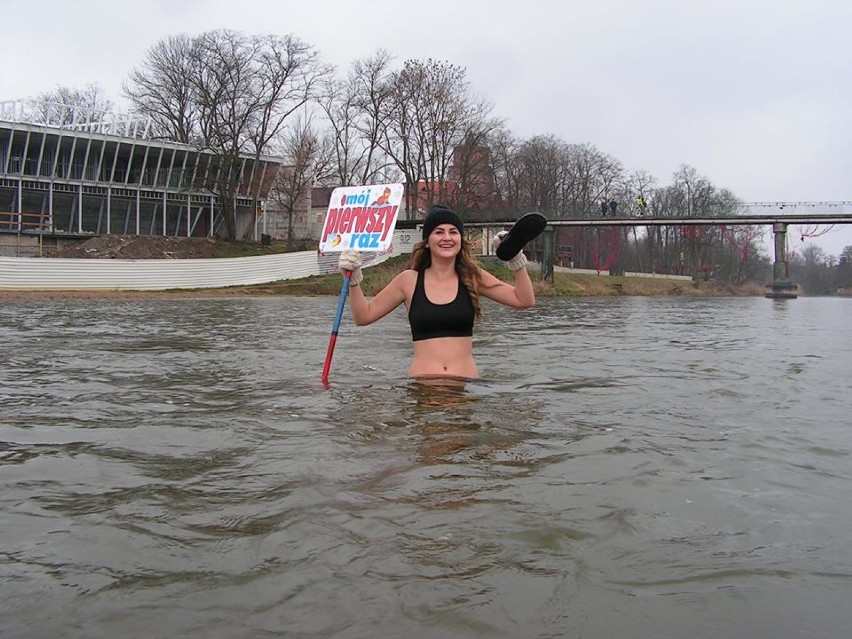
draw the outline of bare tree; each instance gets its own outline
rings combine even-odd
[[[90,84],[81,89],[62,86],[58,86],[55,90],[38,95],[30,116],[34,121],[52,126],[62,127],[87,122],[95,122],[99,121],[114,108],[113,102],[107,98],[102,88],[96,84]]]
[[[298,120],[283,138],[280,152],[287,160],[287,164],[279,174],[272,188],[271,199],[276,202],[287,216],[288,224],[288,242],[291,246],[296,239],[294,225],[295,213],[309,201],[308,195],[314,183],[314,177],[317,172],[323,173],[326,169],[316,163],[328,162],[329,158],[321,154],[322,146],[320,140],[309,121]]]
[[[597,211],[596,204],[600,199],[625,190],[622,165],[613,157],[601,152],[591,145],[569,144],[551,135],[534,137],[524,141],[514,143],[514,150],[507,161],[514,166],[512,173],[515,185],[513,207],[518,208],[534,208],[550,216],[592,217]]]
[[[151,50],[141,67],[133,72],[125,86],[125,93],[137,110],[156,119],[164,132],[191,143],[213,155],[213,170],[206,172],[207,180],[202,186],[218,196],[222,207],[227,239],[236,239],[237,229],[235,199],[244,180],[245,157],[252,156],[256,159],[266,151],[271,141],[283,130],[288,119],[315,97],[320,82],[330,71],[321,64],[314,49],[291,36],[249,36],[230,30],[208,31],[194,38],[177,37],[162,42]]]
[[[625,192],[623,167],[616,159],[587,144],[569,144],[551,135],[534,137],[523,141],[512,141],[511,151],[502,151],[499,156],[501,164],[498,181],[502,189],[507,178],[511,181],[510,210],[519,211],[537,210],[550,217],[592,217],[598,215],[598,201],[612,194]],[[561,246],[571,246],[574,252],[574,261],[584,263],[587,256],[600,254],[602,241],[606,253],[621,253],[621,241],[606,234],[602,236],[597,230],[561,229],[556,242]]]
[[[520,197],[519,189],[520,180],[518,164],[515,160],[520,142],[508,129],[501,129],[494,132],[490,139],[491,149],[491,161],[495,179],[495,194],[498,201],[505,203],[506,209],[511,209],[515,202],[519,201]]]
[[[761,232],[753,227],[745,226],[694,225],[684,226],[655,227],[648,239],[648,247],[651,263],[665,270],[681,269],[693,272],[714,272],[721,280],[738,284],[758,275],[764,266],[759,239]],[[742,203],[730,190],[718,188],[689,165],[683,165],[672,175],[672,184],[652,190],[648,206],[655,217],[712,217],[737,215]]]
[[[551,217],[556,215],[559,197],[562,162],[564,158],[565,144],[553,135],[535,137],[521,143],[518,148],[515,160],[519,165],[519,192],[520,198],[516,205],[520,208],[537,210]]]
[[[354,61],[346,81],[330,80],[326,83],[319,103],[328,123],[334,151],[333,162],[329,167],[327,179],[332,185],[348,185],[373,183],[379,181],[386,181],[382,175],[388,161],[380,147],[379,136],[382,110],[392,91],[390,65],[392,58],[386,51],[380,50],[371,57]]]
[[[847,289],[852,288],[852,246],[846,246],[837,258],[837,262],[834,268],[833,287],[835,290],[840,289]]]
[[[794,252],[790,255],[790,273],[801,287],[803,293],[809,295],[825,295],[834,293],[832,286],[831,270],[833,266],[833,260],[826,255],[823,249],[813,244],[807,244],[798,251]]]
[[[647,202],[657,181],[655,177],[645,170],[633,171],[629,176],[626,184],[634,196],[632,204],[637,215],[644,215],[647,207]]]
[[[197,71],[198,57],[193,53],[194,40],[186,34],[166,37],[151,48],[140,67],[131,71],[128,79],[123,84],[123,92],[137,111],[145,114],[151,118],[153,136],[181,143],[191,143],[198,132],[198,122],[197,107],[193,93],[193,77]]]
[[[382,119],[393,93],[393,77],[390,68],[393,57],[386,50],[379,50],[373,56],[354,63],[350,79],[355,105],[360,112],[355,121],[355,126],[359,133],[365,150],[363,169],[360,175],[362,185],[373,181],[388,182],[397,180],[399,176],[398,169],[382,147],[381,142],[384,123]]]
[[[334,162],[323,180],[335,184],[369,183],[379,181],[403,181],[407,183],[405,209],[410,212],[438,201],[452,205],[464,212],[470,209],[482,210],[496,200],[496,175],[489,158],[491,138],[502,124],[498,119],[490,117],[491,105],[471,95],[464,69],[444,62],[408,60],[398,72],[391,69],[392,57],[380,49],[374,56],[354,62],[346,80],[328,83],[320,104],[327,120],[334,149]]]
[[[505,130],[502,121],[494,118],[482,118],[473,122],[462,143],[453,148],[452,163],[447,175],[456,188],[450,192],[449,203],[454,207],[465,210],[473,217],[489,218],[505,210],[505,206],[498,196],[497,174],[492,146],[504,138]]]
[[[319,177],[320,184],[327,180],[330,186],[355,184],[357,179],[356,175],[361,169],[364,162],[364,150],[361,139],[355,128],[354,123],[357,113],[350,84],[334,79],[329,79],[324,85],[319,105],[325,114],[329,129],[327,137],[332,143],[332,160],[327,175]]]
[[[451,202],[458,185],[448,178],[455,148],[493,127],[489,122],[491,106],[471,95],[463,68],[445,62],[408,60],[392,78],[392,91],[383,104],[378,114],[380,127],[380,147],[396,164],[409,186],[423,187],[422,192],[409,187],[406,194],[406,208],[410,211],[415,209],[419,200],[426,208],[436,201]]]
[[[765,270],[769,260],[763,253],[760,245],[763,234],[763,229],[749,225],[735,225],[730,227],[724,226],[714,228],[714,235],[719,238],[711,247],[707,258],[715,278],[721,281],[739,285],[749,281],[753,281]]]

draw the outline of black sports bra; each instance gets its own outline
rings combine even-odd
[[[424,282],[424,270],[418,271],[415,289],[412,297],[408,314],[413,341],[417,341],[443,337],[472,337],[475,315],[470,295],[466,287],[459,280],[457,295],[452,302],[445,304],[435,304],[429,301],[425,293]]]

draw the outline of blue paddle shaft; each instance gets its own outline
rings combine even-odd
[[[321,380],[327,382],[336,341],[340,326],[345,305],[346,299],[348,295],[351,272],[347,270],[344,274],[344,278],[338,301],[338,304],[327,351],[326,359],[323,368]]]
[[[341,290],[339,296],[337,309],[332,332],[336,335],[339,330],[346,301],[348,294],[351,275],[351,271],[345,271],[344,278]]]

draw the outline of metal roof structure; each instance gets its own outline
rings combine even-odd
[[[0,101],[0,120],[13,123],[39,125],[67,130],[148,140],[151,127],[151,118],[139,115],[99,110],[53,102],[29,99]]]

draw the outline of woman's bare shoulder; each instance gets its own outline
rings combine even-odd
[[[417,276],[417,271],[413,269],[406,269],[397,274],[390,283],[406,289],[414,286]]]

